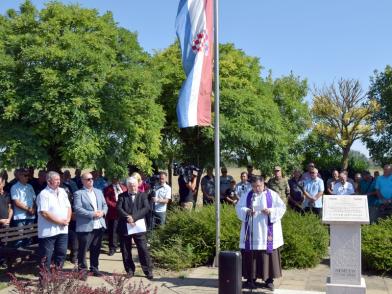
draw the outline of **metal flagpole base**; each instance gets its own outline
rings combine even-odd
[[[217,256],[215,256],[213,261],[213,265],[211,266],[215,267],[219,267],[219,257]]]

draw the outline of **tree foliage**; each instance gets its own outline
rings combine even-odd
[[[222,157],[223,161],[246,163],[250,160],[259,168],[266,172],[270,171],[274,164],[286,165],[292,155],[291,149],[308,126],[310,117],[308,107],[304,100],[307,89],[306,81],[292,75],[275,80],[269,77],[265,79],[261,78],[261,66],[258,59],[247,55],[232,44],[221,44],[220,49],[220,83],[221,87],[220,104],[220,138]],[[158,70],[163,90],[159,100],[166,112],[166,124],[165,128],[168,132],[163,136],[171,136],[172,140],[176,146],[180,145],[181,151],[177,150],[176,155],[186,161],[203,165],[213,162],[213,127],[183,129],[178,132],[175,107],[182,82],[185,77],[182,71],[180,53],[177,42],[167,49],[157,53],[153,58],[153,63]]]
[[[160,92],[160,87],[148,65],[149,57],[138,44],[137,35],[117,26],[110,12],[100,16],[96,10],[83,9],[76,5],[66,5],[56,2],[49,3],[40,12],[28,1],[21,4],[20,11],[9,10],[7,15],[0,18],[0,159],[3,166],[12,167],[26,165],[55,168],[59,168],[65,165],[82,167],[93,166],[103,167],[114,173],[124,173],[128,162],[145,169],[150,169],[152,159],[159,154],[160,133],[164,116],[161,107],[154,101]]]
[[[319,171],[323,177],[331,177],[331,171],[335,169],[340,169],[343,156],[339,148],[333,140],[325,136],[321,135],[314,130],[300,143],[300,150],[304,157],[304,163],[314,162]],[[352,176],[358,172],[362,172],[368,169],[370,165],[369,159],[367,159],[365,155],[352,149],[349,154],[348,167],[349,174]],[[306,166],[304,164],[303,169],[305,170]]]
[[[379,104],[375,100],[367,98],[362,89],[359,81],[355,80],[340,79],[337,83],[321,89],[315,89],[312,112],[315,123],[315,131],[331,140],[342,149],[342,168],[348,168],[348,163],[349,153],[352,145],[356,140],[366,138],[372,135],[375,127],[366,123],[373,113],[379,111]]]
[[[384,72],[375,72],[371,80],[371,84],[369,93],[369,97],[376,100],[380,106],[380,111],[374,112],[369,120],[369,124],[378,126],[373,136],[367,139],[366,142],[373,159],[383,165],[391,162],[392,158],[392,84],[392,66],[386,66]]]

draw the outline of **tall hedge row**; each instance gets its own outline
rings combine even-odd
[[[151,241],[151,250],[154,261],[158,266],[174,270],[180,270],[194,266],[211,264],[215,254],[215,206],[208,206],[190,213],[180,210],[169,211],[166,224],[163,228],[153,231]],[[282,222],[285,245],[281,249],[283,268],[305,268],[317,265],[327,253],[328,239],[328,233],[326,227],[321,224],[319,219],[313,215],[300,215],[291,211],[287,211]],[[238,250],[240,226],[241,224],[236,215],[234,207],[223,205],[221,212],[221,250]]]

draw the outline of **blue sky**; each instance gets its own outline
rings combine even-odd
[[[359,79],[366,91],[369,85],[369,78],[375,70],[383,70],[387,64],[391,64],[392,46],[391,30],[392,26],[392,1],[388,0],[249,0],[240,1],[226,0],[220,2],[220,41],[233,43],[250,55],[259,57],[264,68],[262,74],[266,75],[270,69],[274,77],[293,73],[307,79],[310,87],[327,85],[341,77]],[[153,1],[131,0],[91,0],[69,1],[64,0],[63,3],[80,3],[82,7],[95,8],[101,12],[112,11],[115,19],[121,26],[138,33],[140,44],[149,52],[165,48],[175,40],[174,22],[177,10],[178,0],[157,0]],[[4,13],[9,8],[18,8],[22,0],[0,0],[0,13]],[[357,143],[353,148],[367,154],[363,145]],[[39,9],[46,1],[32,0]]]

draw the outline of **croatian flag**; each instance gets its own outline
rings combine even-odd
[[[177,108],[178,123],[180,128],[196,126],[207,126],[211,124],[211,102],[212,80],[213,40],[213,0],[180,0],[176,21],[176,31],[181,46],[183,67],[186,75],[186,79],[183,84],[180,93]]]

